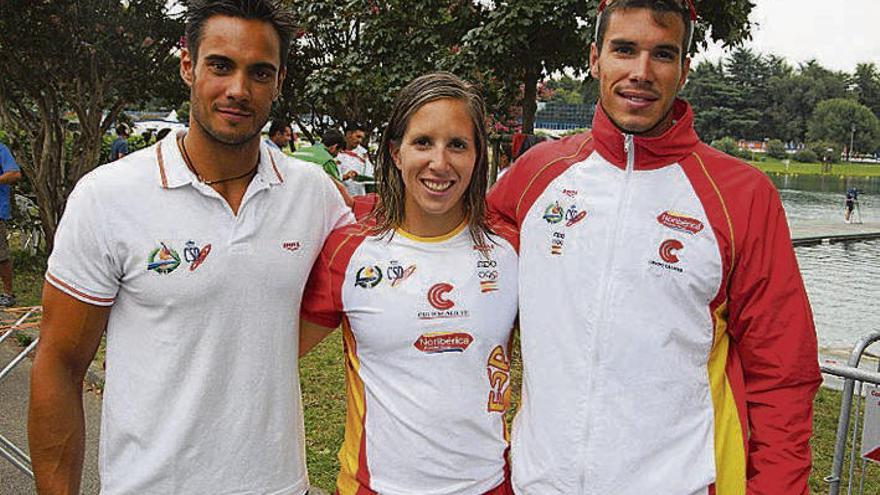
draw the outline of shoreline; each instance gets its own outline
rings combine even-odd
[[[746,161],[751,165],[767,174],[788,175],[811,175],[842,178],[869,178],[880,177],[880,164],[853,163],[843,162],[831,164],[831,172],[822,173],[822,163],[802,163],[791,160],[788,164],[776,159],[768,158],[763,161]]]

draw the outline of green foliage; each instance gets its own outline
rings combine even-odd
[[[818,155],[814,151],[805,148],[797,151],[792,157],[795,161],[803,163],[814,163],[818,161]]]
[[[744,139],[762,140],[768,137],[788,141],[803,141],[806,137],[807,123],[818,103],[826,99],[847,96],[848,76],[844,73],[828,71],[814,61],[807,62],[795,70],[781,58],[773,55],[763,56],[743,48],[736,50],[728,57],[716,63],[705,61],[693,68],[681,95],[693,105],[695,116],[695,128],[702,138],[709,141],[729,135]]]
[[[767,144],[767,155],[770,157],[780,159],[784,159],[788,157],[784,143],[780,140],[776,139],[771,139]]]
[[[719,139],[717,139],[711,142],[710,146],[729,155],[734,156],[738,156],[739,150],[736,140],[730,136]]]
[[[850,81],[853,87],[853,91],[858,101],[870,109],[880,119],[880,73],[874,63],[863,63],[857,65],[855,72]]]
[[[25,176],[32,182],[40,209],[41,221],[50,249],[56,227],[70,190],[80,177],[99,164],[102,139],[126,105],[171,93],[179,95],[183,86],[178,79],[177,60],[173,53],[182,32],[180,20],[168,16],[168,3],[164,0],[109,1],[99,0],[63,0],[53,1],[4,0],[0,11],[0,125],[15,138],[11,144]]]
[[[807,136],[810,141],[827,141],[835,144],[839,148],[848,148],[852,139],[854,149],[858,151],[872,153],[880,148],[880,122],[869,108],[851,99],[837,98],[820,102],[816,108],[809,122],[809,128]]]
[[[178,121],[182,123],[189,123],[190,105],[189,99],[181,103],[177,108],[176,111]]]
[[[814,141],[806,143],[805,147],[814,153],[819,161],[826,162],[836,163],[841,161],[842,149],[840,145],[827,141]]]
[[[18,331],[20,332],[16,332],[15,337],[16,341],[20,347],[27,347],[32,343],[34,339],[31,335],[24,332]]]

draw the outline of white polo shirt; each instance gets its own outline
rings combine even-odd
[[[101,167],[83,177],[69,197],[45,278],[57,288],[86,303],[112,306],[107,329],[107,372],[102,417],[100,464],[103,494],[301,494],[308,490],[298,368],[298,316],[303,289],[311,267],[331,229],[354,220],[329,179],[319,168],[297,161],[261,144],[259,167],[244,196],[237,216],[215,190],[199,182],[184,164],[173,133],[158,144]]]

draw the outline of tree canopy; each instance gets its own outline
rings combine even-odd
[[[0,66],[4,67],[0,81],[0,124],[9,134],[23,172],[33,185],[40,208],[42,224],[50,246],[69,191],[80,177],[98,164],[102,137],[126,105],[171,92],[180,92],[173,49],[180,39],[182,25],[169,16],[165,0],[131,0],[124,2],[97,0],[4,0],[0,12]]]

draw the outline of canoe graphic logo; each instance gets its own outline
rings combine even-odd
[[[161,274],[168,274],[175,270],[181,263],[181,258],[175,250],[167,247],[164,243],[160,243],[160,246],[151,251],[148,258],[147,270],[151,270]]]
[[[545,209],[544,214],[542,218],[551,224],[556,224],[560,222],[564,219],[565,212],[562,207],[561,207],[558,202],[551,204]]]
[[[678,251],[684,248],[684,246],[680,241],[673,239],[662,242],[659,249],[659,255],[663,261],[670,264],[674,264],[679,262],[679,258],[677,255]]]
[[[582,220],[587,217],[587,212],[584,210],[578,210],[577,206],[573,204],[566,212],[565,217],[566,221],[566,227],[570,227],[578,223]]]
[[[445,295],[453,290],[454,288],[451,284],[445,283],[439,283],[432,286],[429,290],[427,296],[428,302],[435,308],[441,311],[451,309],[455,304],[452,300],[446,299]]]
[[[391,287],[396,287],[402,283],[414,273],[416,269],[416,265],[410,265],[406,267],[394,261],[392,261],[386,270],[387,276],[391,283],[390,282]]]
[[[189,269],[192,271],[196,270],[206,259],[211,250],[211,244],[208,244],[200,248],[194,241],[191,240],[186,243],[184,250],[184,260],[190,264]]]
[[[421,335],[413,344],[415,348],[424,353],[428,354],[432,354],[454,352],[464,352],[474,340],[473,336],[465,332],[432,332]]]
[[[684,215],[669,211],[665,211],[657,217],[657,221],[661,224],[669,228],[692,235],[696,234],[704,229],[704,225],[700,220]]]
[[[379,266],[369,266],[361,267],[356,274],[355,285],[362,288],[375,288],[382,280],[383,276],[382,271]]]

